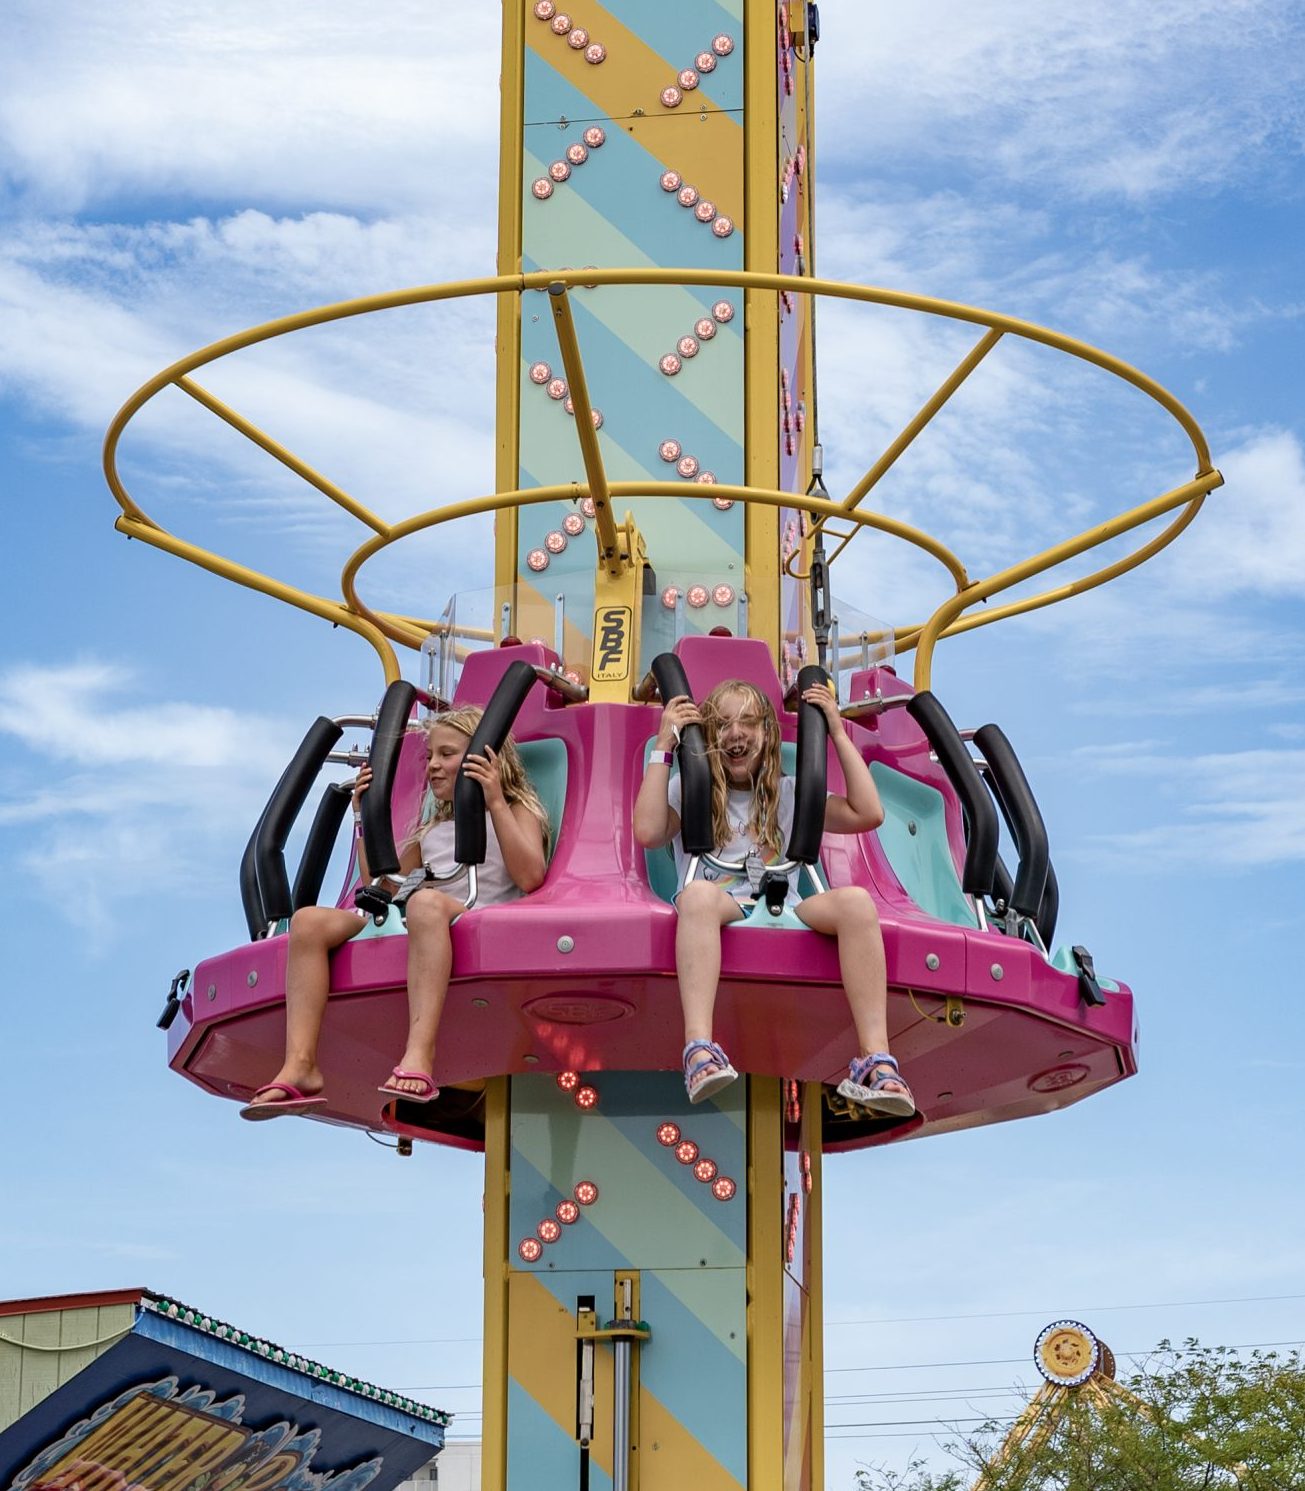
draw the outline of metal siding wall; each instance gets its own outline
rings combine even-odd
[[[0,1430],[6,1428],[101,1355],[123,1333],[131,1328],[134,1318],[134,1305],[122,1304],[0,1317]]]

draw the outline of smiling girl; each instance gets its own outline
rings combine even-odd
[[[680,824],[679,778],[671,779],[668,765],[682,729],[694,723],[704,727],[712,776],[712,833],[716,856],[733,862],[758,857],[763,865],[780,859],[792,829],[795,781],[781,774],[779,724],[769,699],[751,683],[731,679],[711,690],[700,711],[687,695],[670,699],[663,711],[655,746],[635,804],[634,831],[640,845],[652,849],[674,842],[682,886],[677,895],[676,963],[684,1022],[683,1074],[690,1103],[700,1103],[738,1077],[723,1049],[712,1040],[712,1020],[720,972],[722,927],[743,919],[754,900],[749,878],[703,865],[703,875],[683,884],[685,857],[678,839]],[[907,1117],[915,1111],[914,1100],[887,1046],[885,958],[877,911],[866,889],[849,885],[800,899],[790,887],[788,904],[807,928],[837,938],[841,974],[860,1048],[838,1090],[850,1102],[877,1115]],[[825,832],[862,834],[878,827],[885,815],[868,768],[844,727],[832,689],[824,683],[805,690],[801,698],[824,714],[846,786],[846,795],[829,794],[825,807]]]
[[[492,833],[487,833],[485,862],[478,870],[477,907],[509,901],[535,890],[545,879],[548,815],[526,775],[515,746],[509,737],[499,754],[487,746],[483,755],[465,754],[483,711],[468,707],[439,716],[427,729],[427,786],[420,817],[403,847],[399,869],[404,875],[424,867],[439,880],[440,890],[428,886],[417,889],[406,903],[409,1032],[403,1056],[379,1091],[385,1098],[431,1102],[440,1094],[432,1076],[437,1034],[452,968],[451,922],[464,910],[468,886],[465,871],[448,880],[455,868],[452,802],[459,772],[480,784]],[[285,1060],[274,1078],[259,1089],[240,1115],[250,1121],[301,1114],[326,1105],[316,1053],[329,994],[329,954],[364,929],[364,914],[339,908],[307,907],[296,912],[291,921],[287,975]],[[371,778],[370,768],[361,769],[353,793],[355,820]],[[364,883],[371,878],[360,838],[358,844],[358,872]]]

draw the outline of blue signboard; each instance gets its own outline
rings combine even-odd
[[[363,1385],[278,1350],[264,1354],[178,1319],[143,1301],[130,1332],[0,1434],[0,1491],[389,1491],[437,1454],[443,1443],[445,1414]]]

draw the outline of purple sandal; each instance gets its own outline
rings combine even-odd
[[[722,1048],[714,1042],[697,1040],[690,1042],[684,1047],[683,1066],[685,1086],[690,1104],[696,1105],[705,1101],[735,1081],[738,1075]],[[704,1058],[695,1062],[693,1058],[700,1055]]]
[[[839,1085],[836,1091],[850,1103],[878,1116],[909,1118],[916,1112],[916,1106],[908,1085],[901,1077],[896,1059],[888,1053],[882,1052],[856,1057],[850,1065],[848,1075]],[[889,1083],[901,1090],[890,1090]]]

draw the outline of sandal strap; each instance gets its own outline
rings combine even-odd
[[[851,1063],[849,1070],[851,1080],[859,1085],[865,1085],[879,1067],[888,1067],[890,1071],[873,1080],[877,1082],[902,1081],[897,1060],[890,1053],[881,1052],[855,1058]]]
[[[682,1056],[683,1067],[686,1078],[693,1072],[706,1065],[714,1064],[722,1068],[729,1065],[729,1061],[723,1049],[716,1043],[711,1041],[695,1040],[685,1045]],[[706,1053],[707,1060],[691,1064],[692,1058],[699,1053]]]

